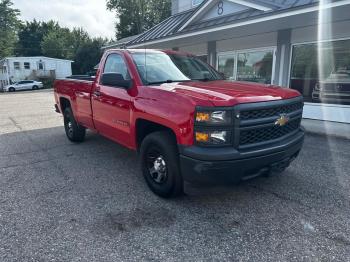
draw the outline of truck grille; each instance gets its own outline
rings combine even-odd
[[[240,115],[241,120],[246,120],[264,118],[268,117],[277,116],[282,113],[286,114],[300,110],[303,108],[303,103],[301,101],[287,105],[276,106],[274,107],[264,109],[256,110],[242,111]]]
[[[292,98],[294,99],[248,104],[243,104],[237,107],[235,114],[239,114],[240,116],[236,123],[236,127],[238,126],[235,133],[237,138],[236,145],[238,148],[242,148],[254,146],[257,146],[261,143],[271,142],[298,131],[301,123],[302,116],[303,102],[302,97]],[[283,116],[290,120],[284,125],[276,125],[276,121]]]
[[[301,120],[300,118],[290,121],[289,123],[282,127],[273,126],[255,129],[243,131],[240,134],[240,144],[241,146],[249,144],[257,143],[261,143],[262,142],[276,139],[282,137],[291,133],[294,131],[299,129]]]

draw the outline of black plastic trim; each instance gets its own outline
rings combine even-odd
[[[212,147],[192,146],[188,146],[178,145],[180,155],[198,160],[205,161],[217,161],[236,160],[246,158],[254,157],[262,155],[269,154],[283,150],[295,144],[302,142],[304,138],[304,132],[301,128],[295,133],[272,141],[268,141],[268,145],[265,143],[258,144],[253,147],[249,147],[238,149],[231,147]]]

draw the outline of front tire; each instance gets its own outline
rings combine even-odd
[[[9,88],[9,92],[15,92],[16,91],[15,88],[11,87]]]
[[[85,138],[86,133],[86,129],[78,124],[75,119],[72,111],[69,107],[64,110],[64,125],[66,134],[68,139],[73,142],[83,142]]]
[[[143,140],[140,151],[141,162],[141,166],[144,177],[150,189],[158,196],[166,198],[175,197],[183,194],[183,181],[179,166],[179,156],[176,141],[170,133],[165,131],[151,133]]]

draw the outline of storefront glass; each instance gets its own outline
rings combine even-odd
[[[270,84],[272,79],[273,67],[274,61],[273,52],[274,54],[273,48],[269,50],[264,50],[244,51],[236,52],[228,54],[222,54],[218,56],[218,68],[219,72],[224,73],[226,78],[226,79],[242,81],[257,82],[261,83]]]
[[[219,55],[218,58],[218,71],[224,74],[226,79],[233,80],[234,80],[235,61],[235,56],[234,54],[230,54],[228,55]]]
[[[207,63],[208,57],[207,55],[197,55],[196,57],[203,61],[203,62]]]
[[[350,40],[341,40],[336,41],[296,45],[293,48],[291,68],[291,72],[290,87],[297,90],[303,94],[306,102],[341,104],[350,104]]]
[[[273,62],[273,51],[256,51],[250,52],[238,53],[237,68],[237,75],[236,79],[240,81],[246,81],[263,83],[267,84],[271,83]]]

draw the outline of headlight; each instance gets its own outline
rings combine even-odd
[[[227,145],[231,143],[231,132],[229,131],[196,131],[195,133],[195,137],[197,144],[212,145]]]
[[[210,124],[220,124],[218,125],[226,124],[230,124],[231,122],[231,112],[229,111],[199,111],[196,113],[195,120],[197,123]]]

